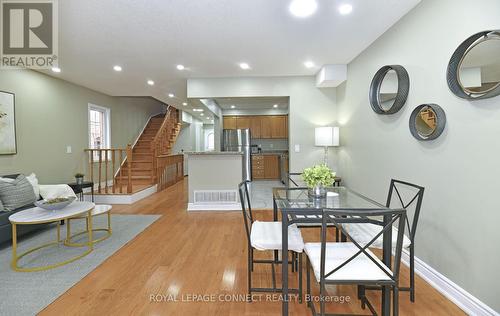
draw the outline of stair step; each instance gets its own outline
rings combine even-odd
[[[146,154],[151,155],[152,153],[152,152],[151,148],[148,148],[144,147],[142,148],[134,148],[133,153],[133,155],[140,154]]]
[[[143,176],[151,177],[152,171],[150,168],[149,170],[147,169],[141,170],[137,169],[133,169],[132,172],[132,177]],[[122,177],[124,177],[128,176],[128,172],[127,169],[123,169],[125,170],[122,170]]]
[[[152,161],[133,161],[132,164],[132,168],[143,169],[151,169],[152,167]]]
[[[133,184],[147,184],[151,183],[151,176],[136,176],[132,175],[131,179]],[[124,184],[128,183],[128,177],[121,177],[123,178],[117,177],[116,179],[118,184]]]
[[[138,153],[133,153],[132,162],[143,161],[151,161],[152,157],[152,154],[150,153],[136,152]]]

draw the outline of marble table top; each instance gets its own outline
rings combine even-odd
[[[16,224],[34,224],[54,222],[77,216],[82,215],[95,207],[95,203],[89,202],[76,201],[61,210],[50,211],[38,207],[34,207],[14,214],[9,217],[10,222]]]
[[[91,216],[97,216],[103,214],[108,213],[111,211],[112,207],[111,205],[102,204],[98,204],[92,209],[91,214]],[[87,217],[87,213],[85,213],[81,215],[77,218],[83,218]]]

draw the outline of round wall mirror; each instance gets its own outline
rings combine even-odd
[[[389,65],[381,68],[375,75],[371,83],[369,97],[371,106],[374,111],[379,114],[393,114],[399,111],[405,104],[409,90],[409,77],[405,68],[399,65]]]
[[[421,140],[431,140],[435,139],[441,135],[444,130],[446,123],[446,116],[442,108],[436,104],[423,104],[414,109],[411,115],[409,124],[411,133],[416,139]]]
[[[472,100],[490,98],[500,94],[500,31],[487,31],[478,33],[470,37],[459,46],[451,58],[448,68],[448,84],[453,93],[462,98]]]

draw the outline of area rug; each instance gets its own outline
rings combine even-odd
[[[75,284],[83,278],[114,253],[153,223],[161,216],[157,215],[112,215],[112,236],[94,246],[94,251],[82,258],[69,264],[50,270],[38,272],[16,272],[11,269],[11,247],[0,248],[0,315],[34,315],[40,311]],[[20,267],[31,267],[37,265],[44,265],[65,260],[83,252],[87,248],[71,248],[63,246],[54,246],[28,255],[20,260]],[[56,230],[55,226],[28,236],[20,240],[18,244],[18,254],[28,249],[56,239]],[[71,232],[83,231],[85,225],[83,220],[73,220],[71,224]],[[99,216],[94,219],[94,228],[106,227],[106,216]],[[66,236],[65,224],[61,230],[61,236]],[[95,238],[102,237],[103,232],[97,232]],[[76,239],[74,241],[84,241],[84,236]]]

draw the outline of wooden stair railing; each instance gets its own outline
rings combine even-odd
[[[164,119],[158,131],[153,139],[151,143],[151,148],[153,165],[151,175],[151,182],[158,185],[158,165],[160,157],[166,156],[171,154],[172,149],[176,139],[180,128],[179,117],[179,111],[175,108],[169,105]]]
[[[156,175],[157,183],[157,191],[161,191],[174,184],[182,180],[184,176],[184,156],[181,154],[177,155],[161,155],[156,157],[157,163]]]
[[[123,193],[123,183],[118,183],[114,173],[118,170],[120,181],[123,180],[122,173],[123,168],[127,168],[127,174],[126,193],[132,193],[132,147],[129,143],[126,148],[94,149],[85,149],[84,151],[88,153],[89,157],[89,165],[90,181],[95,182],[94,180],[97,180],[97,192],[102,194],[103,190],[105,194],[109,193],[109,189],[111,186],[111,193],[116,193],[118,186],[119,193]],[[94,163],[98,163],[97,168],[97,175],[94,177]],[[113,179],[112,185],[109,186],[108,179]],[[104,181],[104,191],[103,188],[103,179]],[[96,160],[94,161],[95,156],[96,156]]]

